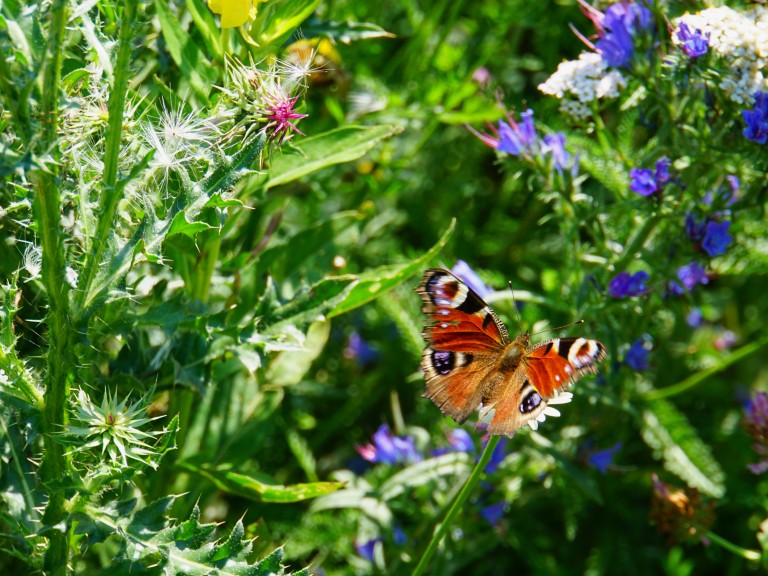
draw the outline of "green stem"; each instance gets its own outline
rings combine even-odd
[[[131,44],[135,37],[134,28],[136,20],[138,0],[124,0],[118,44],[117,57],[114,69],[114,77],[108,105],[109,114],[105,148],[103,188],[100,203],[102,209],[87,261],[78,288],[76,312],[79,317],[85,307],[90,289],[98,271],[102,265],[102,260],[113,226],[118,206],[123,196],[117,191],[123,189],[116,186],[125,102],[129,81]]]
[[[466,481],[464,485],[442,521],[439,525],[411,576],[419,576],[423,574],[430,560],[445,534],[453,519],[461,510],[465,502],[479,481],[500,439],[500,436],[492,436],[488,442],[482,455],[471,474]]]
[[[762,556],[758,551],[743,548],[719,536],[713,532],[708,531],[707,536],[711,541],[732,553],[747,560],[754,561],[760,561]]]
[[[44,485],[50,486],[65,476],[69,468],[69,460],[62,445],[53,439],[67,423],[66,405],[72,373],[72,345],[73,337],[68,308],[68,286],[65,280],[66,265],[63,234],[60,225],[60,194],[57,175],[57,163],[52,162],[49,171],[41,170],[34,173],[33,178],[35,189],[34,209],[39,231],[42,254],[42,280],[48,296],[48,312],[46,319],[48,330],[48,346],[43,415],[44,437],[44,452],[40,474]],[[67,2],[62,0],[53,5],[49,42],[50,60],[44,74],[44,82],[40,102],[41,131],[40,146],[42,152],[50,151],[55,161],[59,156],[56,142],[58,127],[61,75],[67,18]],[[46,573],[56,575],[68,573],[70,532],[66,523],[67,515],[65,494],[59,489],[49,487],[51,491],[43,517],[43,525],[50,527],[48,548],[45,555],[44,566]]]
[[[682,393],[695,386],[714,374],[737,362],[768,344],[768,335],[754,342],[745,345],[732,352],[730,355],[721,362],[709,368],[697,372],[679,383],[660,389],[653,390],[644,395],[647,400],[655,400],[672,396]]]

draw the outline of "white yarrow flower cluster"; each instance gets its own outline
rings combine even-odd
[[[552,95],[561,100],[560,110],[576,119],[586,119],[592,114],[588,103],[601,99],[615,98],[619,96],[620,90],[626,86],[626,78],[617,70],[611,69],[598,53],[583,52],[578,60],[566,61],[559,64],[557,70],[543,83],[538,86],[539,90],[545,94]]]
[[[674,21],[676,27],[672,34],[672,42],[679,43],[677,35],[680,24],[684,23],[692,30],[698,30],[709,35],[709,48],[727,62],[730,73],[723,76],[721,87],[728,94],[730,99],[739,104],[750,104],[756,91],[768,89],[768,81],[762,71],[768,63],[768,8],[759,6],[742,12],[724,6],[706,9],[696,14],[687,14]]]

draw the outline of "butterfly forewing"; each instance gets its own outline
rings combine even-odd
[[[425,375],[427,386],[424,396],[430,398],[444,413],[459,422],[465,421],[481,402],[489,373],[493,370],[496,359],[509,340],[506,329],[496,315],[474,291],[447,270],[431,269],[425,272],[422,282],[417,289],[422,299],[424,312],[428,318],[423,335],[428,344],[423,353],[421,367]]]

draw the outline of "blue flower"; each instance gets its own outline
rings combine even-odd
[[[696,241],[700,240],[703,237],[706,224],[706,219],[699,222],[691,212],[686,213],[685,222],[685,231],[689,238]]]
[[[670,175],[669,170],[671,166],[671,160],[666,157],[661,157],[656,163],[654,176],[658,187],[660,188],[666,184],[670,181]]]
[[[634,53],[633,37],[638,31],[649,28],[651,24],[651,12],[644,6],[638,3],[619,2],[609,7],[599,24],[599,29],[602,29],[603,33],[596,46],[602,58],[609,66],[618,67],[627,67]]]
[[[641,337],[634,341],[625,355],[624,361],[628,366],[634,370],[639,371],[647,370],[649,365],[650,343],[647,338]]]
[[[494,291],[487,286],[470,266],[464,260],[458,260],[456,264],[452,269],[451,272],[463,281],[479,296],[484,299],[494,292]]]
[[[608,293],[611,297],[620,298],[631,297],[641,295],[647,292],[647,288],[645,283],[649,278],[649,274],[645,271],[641,270],[631,275],[627,272],[623,272],[617,275],[609,284]]]
[[[543,138],[542,154],[551,154],[554,168],[559,172],[568,167],[571,160],[571,154],[565,148],[565,135],[561,132],[553,134],[547,135]]]
[[[366,560],[372,563],[374,562],[375,549],[377,544],[381,542],[381,538],[374,538],[363,543],[355,542],[355,547],[359,555]]]
[[[521,122],[517,123],[511,115],[507,114],[507,121],[499,120],[497,129],[490,125],[489,126],[493,134],[480,133],[470,126],[466,127],[486,145],[504,153],[516,156],[534,155],[538,153],[539,144],[533,116],[533,111],[529,109],[521,114]]]
[[[687,265],[680,267],[677,272],[677,276],[682,283],[685,290],[690,291],[698,284],[707,284],[709,280],[706,271],[699,263],[694,261]]]
[[[662,187],[670,181],[670,174],[671,160],[666,157],[661,157],[656,163],[655,170],[640,168],[635,168],[630,171],[630,189],[634,192],[642,196],[647,197],[653,194],[661,191]]]
[[[343,352],[343,357],[350,359],[354,359],[361,367],[365,367],[375,362],[379,356],[379,352],[364,340],[357,331],[353,331],[348,337],[347,344]]]
[[[754,109],[741,111],[743,118],[747,125],[742,134],[749,140],[761,144],[765,144],[768,139],[768,93],[759,91],[754,94]]]
[[[686,316],[686,321],[689,326],[693,328],[697,328],[701,326],[703,322],[703,315],[701,309],[697,307],[693,307],[690,311]]]
[[[733,240],[732,236],[728,232],[731,225],[730,221],[717,222],[711,221],[706,225],[702,247],[707,253],[711,257],[724,254],[727,248]]]
[[[403,531],[398,524],[393,524],[393,541],[397,546],[401,546],[407,543],[408,539],[406,535]]]
[[[618,442],[611,447],[600,451],[597,451],[588,456],[587,460],[589,464],[597,469],[601,474],[606,474],[608,467],[613,464],[613,458],[616,452],[622,448],[622,442]]]
[[[639,168],[635,168],[630,171],[630,190],[642,196],[647,197],[659,191],[655,176],[653,171],[649,169]]]
[[[489,461],[485,468],[484,472],[487,474],[492,474],[502,462],[506,456],[505,451],[506,445],[508,441],[507,437],[501,437],[496,447],[493,452]],[[484,440],[483,447],[487,444],[488,440],[487,436]]]
[[[480,515],[493,526],[498,525],[499,521],[503,518],[507,504],[504,500],[500,502],[483,507],[480,511]]]
[[[365,446],[357,446],[356,449],[361,456],[370,462],[381,462],[391,465],[399,463],[409,463],[421,461],[422,455],[416,450],[414,439],[408,436],[402,437],[395,436],[391,431],[388,425],[382,424],[373,436],[373,444],[369,444]]]
[[[703,55],[708,51],[709,43],[709,32],[705,36],[699,28],[692,32],[685,22],[681,22],[678,29],[677,36],[681,44],[681,48],[686,55],[691,58],[697,58]]]
[[[450,431],[447,436],[453,450],[459,452],[467,452],[469,453],[474,452],[475,448],[474,442],[470,434],[462,428],[455,428]]]

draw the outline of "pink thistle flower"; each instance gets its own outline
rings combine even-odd
[[[275,93],[270,93],[268,96],[269,101],[265,107],[266,113],[266,118],[270,121],[266,128],[272,132],[271,138],[281,144],[286,136],[291,132],[295,132],[303,136],[305,134],[299,130],[294,122],[307,117],[307,114],[300,114],[295,112],[294,108],[299,96],[291,97],[285,95],[281,89],[277,88]]]

